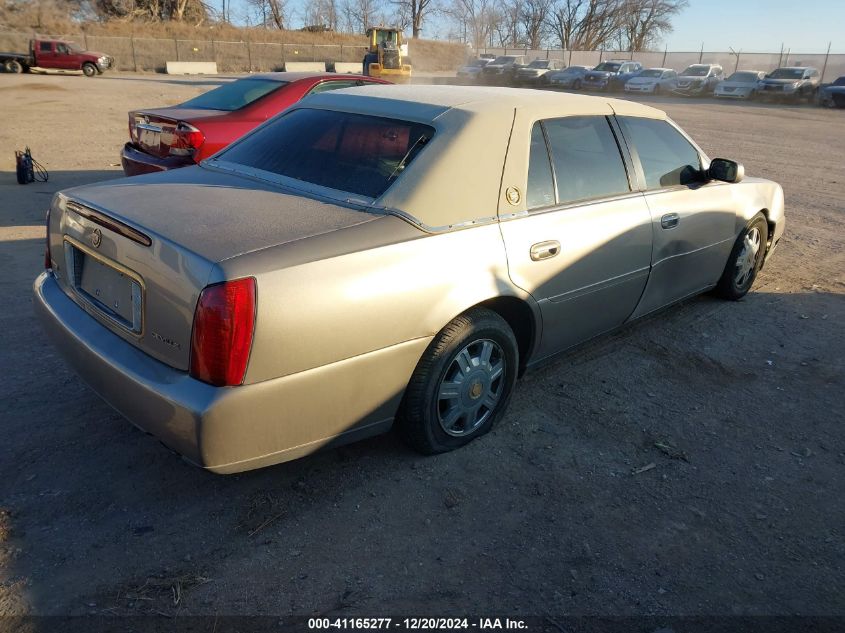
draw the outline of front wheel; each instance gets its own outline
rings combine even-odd
[[[768,238],[768,225],[763,214],[758,212],[738,236],[722,275],[715,289],[715,294],[722,298],[730,300],[738,300],[745,296],[750,289],[763,263],[766,251]]]
[[[580,90],[582,87],[582,83],[581,79],[575,79],[572,85],[572,88],[576,90]]]
[[[97,69],[95,65],[90,63],[86,63],[82,65],[82,70],[83,74],[87,77],[94,77],[97,73]]]
[[[398,429],[412,447],[425,454],[435,454],[457,449],[489,431],[504,412],[511,397],[518,370],[518,348],[513,332],[505,321],[496,313],[484,308],[473,308],[453,320],[436,335],[422,356],[407,387],[397,418]]]

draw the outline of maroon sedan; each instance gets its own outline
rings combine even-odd
[[[345,74],[280,72],[254,75],[224,84],[179,105],[155,109],[129,112],[129,128],[130,142],[123,147],[121,161],[125,174],[129,176],[183,167],[193,165],[210,156],[265,121],[306,96],[331,90],[369,84],[384,84],[390,82],[368,76]]]

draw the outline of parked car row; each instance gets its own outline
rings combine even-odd
[[[562,61],[551,59],[539,59],[526,63],[524,55],[505,55],[493,59],[479,58],[458,70],[457,77],[461,82],[485,85],[530,86],[543,88],[602,91],[623,91],[629,93],[662,94],[674,94],[686,96],[711,96],[728,99],[757,99],[766,100],[811,101],[817,98],[820,104],[835,107],[843,107],[844,82],[820,86],[821,73],[813,67],[782,67],[768,73],[758,70],[744,70],[735,72],[726,78],[722,65],[705,63],[692,64],[680,72],[670,68],[644,68],[640,62],[629,60],[607,60],[592,68],[584,66],[564,66]]]

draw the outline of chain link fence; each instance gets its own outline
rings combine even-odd
[[[740,70],[755,70],[768,72],[782,66],[796,66],[813,67],[822,72],[822,82],[831,81],[845,74],[845,54],[802,54],[785,51],[778,53],[715,52],[702,50],[691,52],[676,51],[646,52],[614,51],[610,50],[582,51],[554,49],[502,48],[483,48],[477,52],[498,55],[525,55],[527,60],[542,59],[557,59],[567,65],[596,66],[603,60],[616,59],[627,59],[640,62],[647,68],[661,67],[670,68],[680,71],[692,64],[701,63],[720,64],[728,74]]]

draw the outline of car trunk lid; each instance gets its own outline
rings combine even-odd
[[[378,215],[287,193],[274,186],[194,167],[165,173],[106,182],[68,190],[50,213],[50,244],[54,271],[66,294],[110,330],[165,364],[185,371],[189,367],[192,318],[200,292],[208,284],[216,263],[238,255],[317,235],[372,220]]]
[[[131,141],[142,150],[151,155],[164,158],[173,155],[184,155],[184,135],[180,139],[179,123],[202,130],[202,121],[230,114],[228,111],[173,107],[129,112],[129,132]]]

